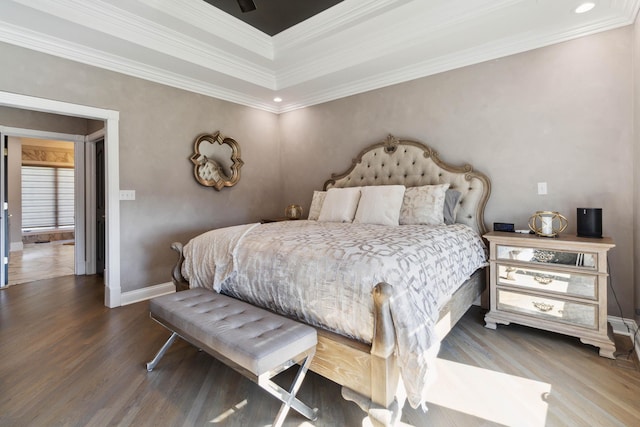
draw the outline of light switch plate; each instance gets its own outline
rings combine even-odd
[[[547,183],[545,182],[540,182],[536,185],[538,185],[538,195],[546,195],[547,193]]]
[[[136,196],[135,194],[135,190],[120,190],[120,200],[135,200]]]

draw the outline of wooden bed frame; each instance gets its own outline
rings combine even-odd
[[[373,425],[394,425],[400,418],[404,401],[398,399],[399,369],[397,365],[395,347],[396,338],[388,302],[393,291],[391,284],[378,283],[373,290],[374,308],[374,331],[372,344],[368,345],[318,328],[318,344],[315,357],[309,369],[341,385],[343,398],[356,402],[368,415]],[[403,184],[407,187],[450,183],[450,188],[462,192],[455,221],[466,224],[482,235],[486,232],[484,221],[484,210],[491,190],[490,181],[484,174],[474,171],[470,165],[454,166],[442,162],[435,151],[423,144],[415,141],[400,140],[390,135],[384,141],[366,148],[354,159],[351,167],[343,174],[334,174],[324,185],[324,189],[373,185]],[[449,302],[441,308],[436,330],[440,339],[445,336],[485,289],[486,279],[484,269],[480,269],[456,291]],[[178,291],[188,288],[188,283],[180,273],[183,260],[182,243],[173,243],[171,247],[179,253],[179,260],[172,272],[172,277]]]

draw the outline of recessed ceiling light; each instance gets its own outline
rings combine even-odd
[[[587,12],[591,10],[595,7],[595,3],[593,2],[585,2],[581,4],[574,10],[576,12],[575,13],[579,14]]]
[[[274,96],[273,101],[277,103],[282,102],[283,99],[280,97],[275,97]]]

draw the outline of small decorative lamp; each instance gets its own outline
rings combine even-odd
[[[302,215],[302,207],[299,205],[294,204],[287,206],[285,210],[285,216],[289,219],[293,220],[300,219]]]
[[[568,222],[565,217],[557,212],[547,211],[538,211],[529,218],[529,228],[537,235],[545,237],[556,237],[561,232],[566,229]]]

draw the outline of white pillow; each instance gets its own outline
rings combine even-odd
[[[308,220],[318,220],[322,206],[326,196],[326,191],[314,191],[310,208],[308,216]]]
[[[413,224],[440,225],[444,224],[444,219],[443,212],[446,192],[450,184],[430,185],[415,187],[410,187],[406,189],[400,213],[399,224]]]
[[[357,208],[360,197],[360,187],[352,187],[350,188],[332,188],[327,191],[324,202],[321,209],[318,221],[323,222],[352,222]]]
[[[400,209],[402,205],[405,192],[405,187],[402,185],[385,185],[381,186],[371,186],[361,187],[361,195],[354,221],[356,223],[376,224],[385,225],[399,225]]]

